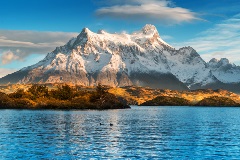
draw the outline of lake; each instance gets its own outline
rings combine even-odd
[[[122,110],[92,111],[49,111],[41,110],[37,111],[25,110],[0,110],[0,159],[87,159],[91,158],[116,159],[150,159],[154,158],[159,159],[240,159],[240,108],[189,107],[142,107],[132,106],[132,109]],[[109,126],[111,122],[114,126]]]

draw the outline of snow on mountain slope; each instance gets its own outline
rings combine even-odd
[[[164,51],[164,53],[167,57],[168,63],[172,73],[181,81],[186,84],[190,89],[192,85],[196,85],[197,84],[203,86],[210,83],[214,83],[215,82],[215,78],[212,74],[210,70],[207,66],[205,62],[195,50],[191,47],[184,47],[177,50]]]
[[[4,83],[8,82],[15,83],[39,83],[37,82],[58,83],[68,82],[88,86],[96,85],[98,83],[114,86],[123,86],[134,85],[147,86],[157,88],[164,88],[181,90],[190,88],[193,86],[200,88],[206,85],[215,83],[218,81],[212,73],[211,70],[206,63],[194,49],[190,47],[184,47],[177,50],[162,40],[155,26],[151,25],[146,25],[139,31],[133,32],[132,34],[120,33],[111,34],[101,30],[97,33],[92,32],[88,28],[84,28],[80,34],[76,38],[72,38],[66,45],[58,47],[52,52],[47,55],[43,60],[34,65],[24,68],[16,73],[0,79],[0,83]],[[18,76],[22,74],[24,76]]]
[[[165,56],[163,53],[164,50],[174,50],[173,48],[161,39],[155,26],[151,25],[146,25],[142,30],[129,34],[112,34],[101,30],[97,33],[92,32],[88,28],[84,28],[80,34],[76,38],[72,38],[66,45],[58,47],[52,52],[47,55],[43,60],[34,65],[21,69],[18,74],[24,73],[24,77],[20,76],[19,79],[13,74],[0,79],[0,83],[6,82],[17,83],[36,83],[40,82],[47,83],[58,83],[69,82],[86,86],[93,85],[100,83],[113,86],[119,86],[138,85],[158,88],[183,89],[187,89],[187,87],[174,76],[171,72]],[[14,78],[14,82],[10,80]]]
[[[83,67],[85,68],[87,73],[91,73],[104,69],[124,70],[127,69],[129,74],[133,71],[140,71],[145,72],[153,69],[159,72],[164,73],[168,73],[167,65],[162,63],[158,63],[152,64],[152,56],[158,56],[156,52],[159,48],[163,49],[162,43],[164,42],[159,41],[160,37],[154,37],[157,31],[149,29],[149,25],[145,26],[142,32],[136,33],[132,35],[122,34],[112,34],[102,31],[98,32],[98,34],[92,32],[88,29],[86,27],[76,39],[75,42],[69,42],[68,44],[53,51],[54,54],[66,54],[64,55],[75,54],[80,55],[84,61]],[[144,32],[147,30],[148,28],[148,32]],[[143,46],[148,46],[144,48]],[[148,56],[149,53],[151,56]],[[106,66],[104,65],[109,64]]]
[[[239,83],[240,81],[240,66],[236,66],[235,64],[230,63],[228,59],[224,58],[218,60],[214,58],[208,62],[208,66],[212,71],[213,75],[219,80],[222,82],[227,83]]]

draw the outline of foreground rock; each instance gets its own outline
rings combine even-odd
[[[141,104],[141,106],[187,106],[192,105],[189,103],[191,102],[183,98],[173,97],[163,96],[159,96],[149,101],[147,101]]]
[[[213,97],[206,98],[200,101],[196,104],[194,105],[197,106],[210,106],[223,107],[227,106],[225,107],[232,107],[232,106],[236,107],[240,107],[240,104],[236,103],[236,102],[229,98],[224,97],[212,96]]]

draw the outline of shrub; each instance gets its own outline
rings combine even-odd
[[[9,97],[7,94],[0,92],[0,108],[8,108],[13,106],[13,100],[10,98]]]
[[[34,99],[42,97],[42,98],[47,97],[49,96],[48,91],[48,87],[45,85],[39,85],[35,84],[31,86],[28,90],[28,91],[31,95],[31,98]]]
[[[74,92],[72,88],[68,85],[60,85],[62,86],[58,86],[57,90],[52,90],[51,92],[51,96],[56,99],[63,100],[71,100],[73,97]]]
[[[13,98],[23,98],[26,94],[24,90],[22,89],[17,89],[17,91],[8,95],[10,96],[8,97]]]
[[[231,99],[226,97],[211,96],[213,97],[206,98],[200,101],[195,105],[198,106],[220,106],[218,107],[225,106],[240,106],[240,105]]]
[[[189,103],[191,102],[183,98],[175,97],[163,96],[159,96],[149,101],[145,102],[142,104],[140,105],[143,106],[185,106],[192,105]]]

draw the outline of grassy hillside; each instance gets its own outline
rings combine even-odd
[[[188,106],[193,104],[189,103],[191,102],[183,98],[174,97],[164,96],[159,96],[155,98],[146,102],[142,103],[141,106]]]
[[[229,106],[240,106],[240,105],[231,99],[229,98],[223,97],[211,96],[213,97],[206,98],[200,101],[196,104],[194,105],[197,106],[219,106],[217,107],[222,106],[220,107]]]
[[[124,87],[122,88],[113,88],[109,89],[109,92],[121,97],[124,97],[129,103],[130,104],[137,104],[139,105],[145,102],[153,99],[159,96],[165,96],[183,98],[189,101],[191,102],[189,103],[195,104],[200,101],[206,98],[214,96],[230,98],[231,99],[238,103],[240,103],[240,96],[234,93],[224,90],[213,90],[209,89],[205,90],[183,91],[166,90],[158,89],[154,89],[139,87]]]

